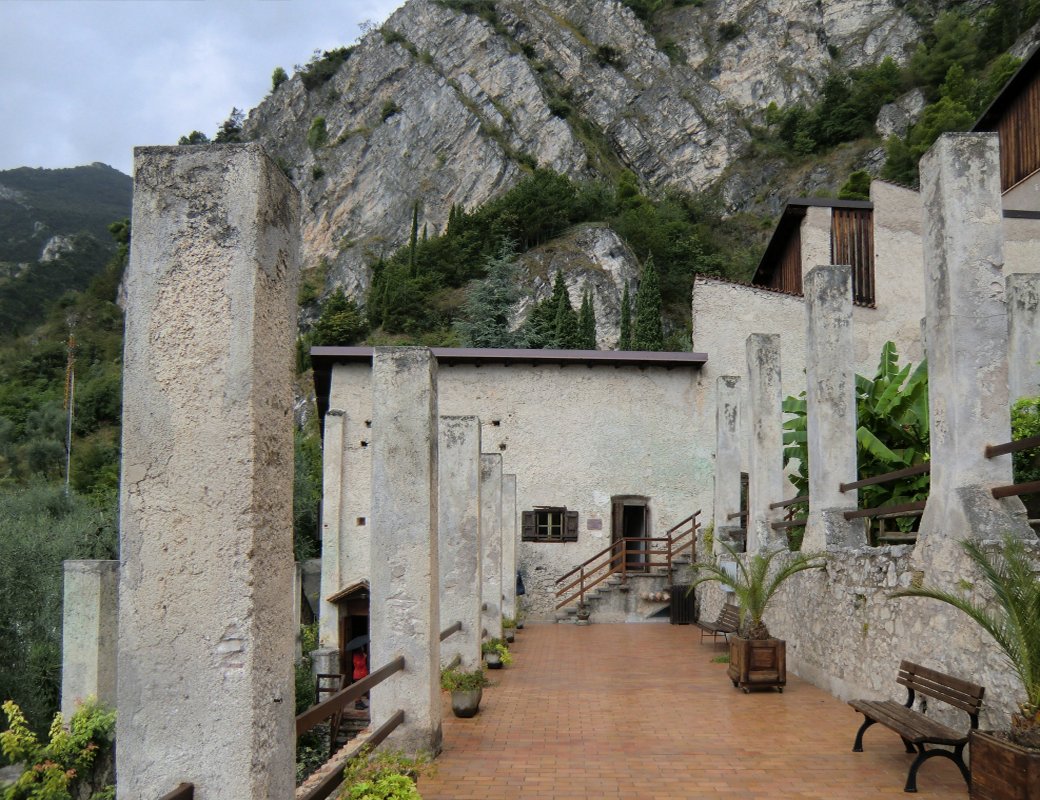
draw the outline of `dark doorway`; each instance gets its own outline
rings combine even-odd
[[[643,539],[649,535],[649,498],[636,496],[622,496],[612,498],[612,542],[616,542],[620,539]],[[646,572],[649,568],[650,550],[648,541],[627,541],[624,548],[624,563],[626,572]],[[621,547],[617,551],[620,557]]]
[[[340,656],[341,672],[346,676],[345,685],[352,682],[352,661],[353,649],[349,650],[345,646],[357,637],[366,636],[370,633],[369,622],[369,589],[367,585],[360,585],[345,593],[335,600],[339,612]],[[370,652],[366,643],[365,648],[366,654]]]

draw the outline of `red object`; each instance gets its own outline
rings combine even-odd
[[[352,655],[353,665],[353,680],[357,681],[368,676],[369,672],[367,662],[367,657],[363,650],[358,650]]]

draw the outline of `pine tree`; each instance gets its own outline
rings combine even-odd
[[[591,294],[587,288],[583,293],[583,297],[582,304],[579,315],[579,349],[592,350],[597,349],[596,334],[596,323],[595,314]]]
[[[619,339],[617,349],[621,351],[626,351],[631,350],[632,342],[631,319],[631,305],[628,285],[626,284],[623,293],[621,308],[620,331]]]
[[[664,341],[661,320],[661,300],[657,275],[651,255],[645,263],[642,273],[635,303],[635,322],[632,340],[632,349],[639,351],[663,351]]]
[[[508,328],[512,310],[519,297],[515,260],[515,248],[512,242],[504,241],[497,254],[486,258],[485,262],[486,278],[478,283],[469,291],[463,308],[464,320],[457,324],[457,329],[466,347],[508,348],[517,346],[519,337]]]
[[[577,349],[580,345],[580,334],[578,317],[571,304],[568,293],[564,285],[562,294],[558,296],[554,326],[554,340],[551,346],[556,349]],[[562,272],[558,272],[556,277],[562,285]]]

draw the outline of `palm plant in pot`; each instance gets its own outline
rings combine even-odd
[[[786,580],[800,572],[826,566],[826,558],[821,554],[793,552],[781,549],[753,554],[745,561],[727,541],[719,541],[737,567],[731,573],[726,563],[713,561],[701,562],[694,565],[699,574],[691,583],[689,591],[705,582],[717,582],[733,591],[740,606],[740,623],[738,634],[730,637],[730,657],[728,673],[732,683],[747,692],[753,687],[772,687],[782,691],[786,681],[786,642],[771,636],[763,620],[764,614],[777,591]],[[773,562],[782,554],[789,556],[773,568]]]
[[[981,604],[961,595],[931,587],[912,587],[894,592],[891,597],[925,597],[945,602],[965,613],[993,638],[1024,687],[1024,698],[1011,718],[1009,730],[1001,732],[972,730],[970,734],[971,769],[971,797],[986,800],[1037,800],[1040,796],[1040,579],[1021,539],[1008,535],[993,554],[977,541],[963,541],[962,546],[994,596],[991,604]]]
[[[456,667],[451,667],[441,670],[441,688],[451,694],[452,710],[455,716],[461,718],[471,718],[477,714],[482,696],[482,689],[491,685],[482,667],[471,671],[462,670]]]

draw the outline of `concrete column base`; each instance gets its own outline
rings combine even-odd
[[[805,552],[864,547],[868,544],[865,519],[845,520],[844,512],[854,509],[842,508],[813,510],[809,513],[801,550]]]
[[[958,488],[945,497],[939,498],[933,494],[925,509],[913,559],[915,566],[924,572],[925,585],[933,585],[963,579],[964,554],[960,542],[975,537],[994,539],[1009,534],[1030,541],[1035,541],[1035,534],[1028,523],[1025,507],[1019,498],[1013,497],[998,500],[993,498],[990,487],[976,485]]]

